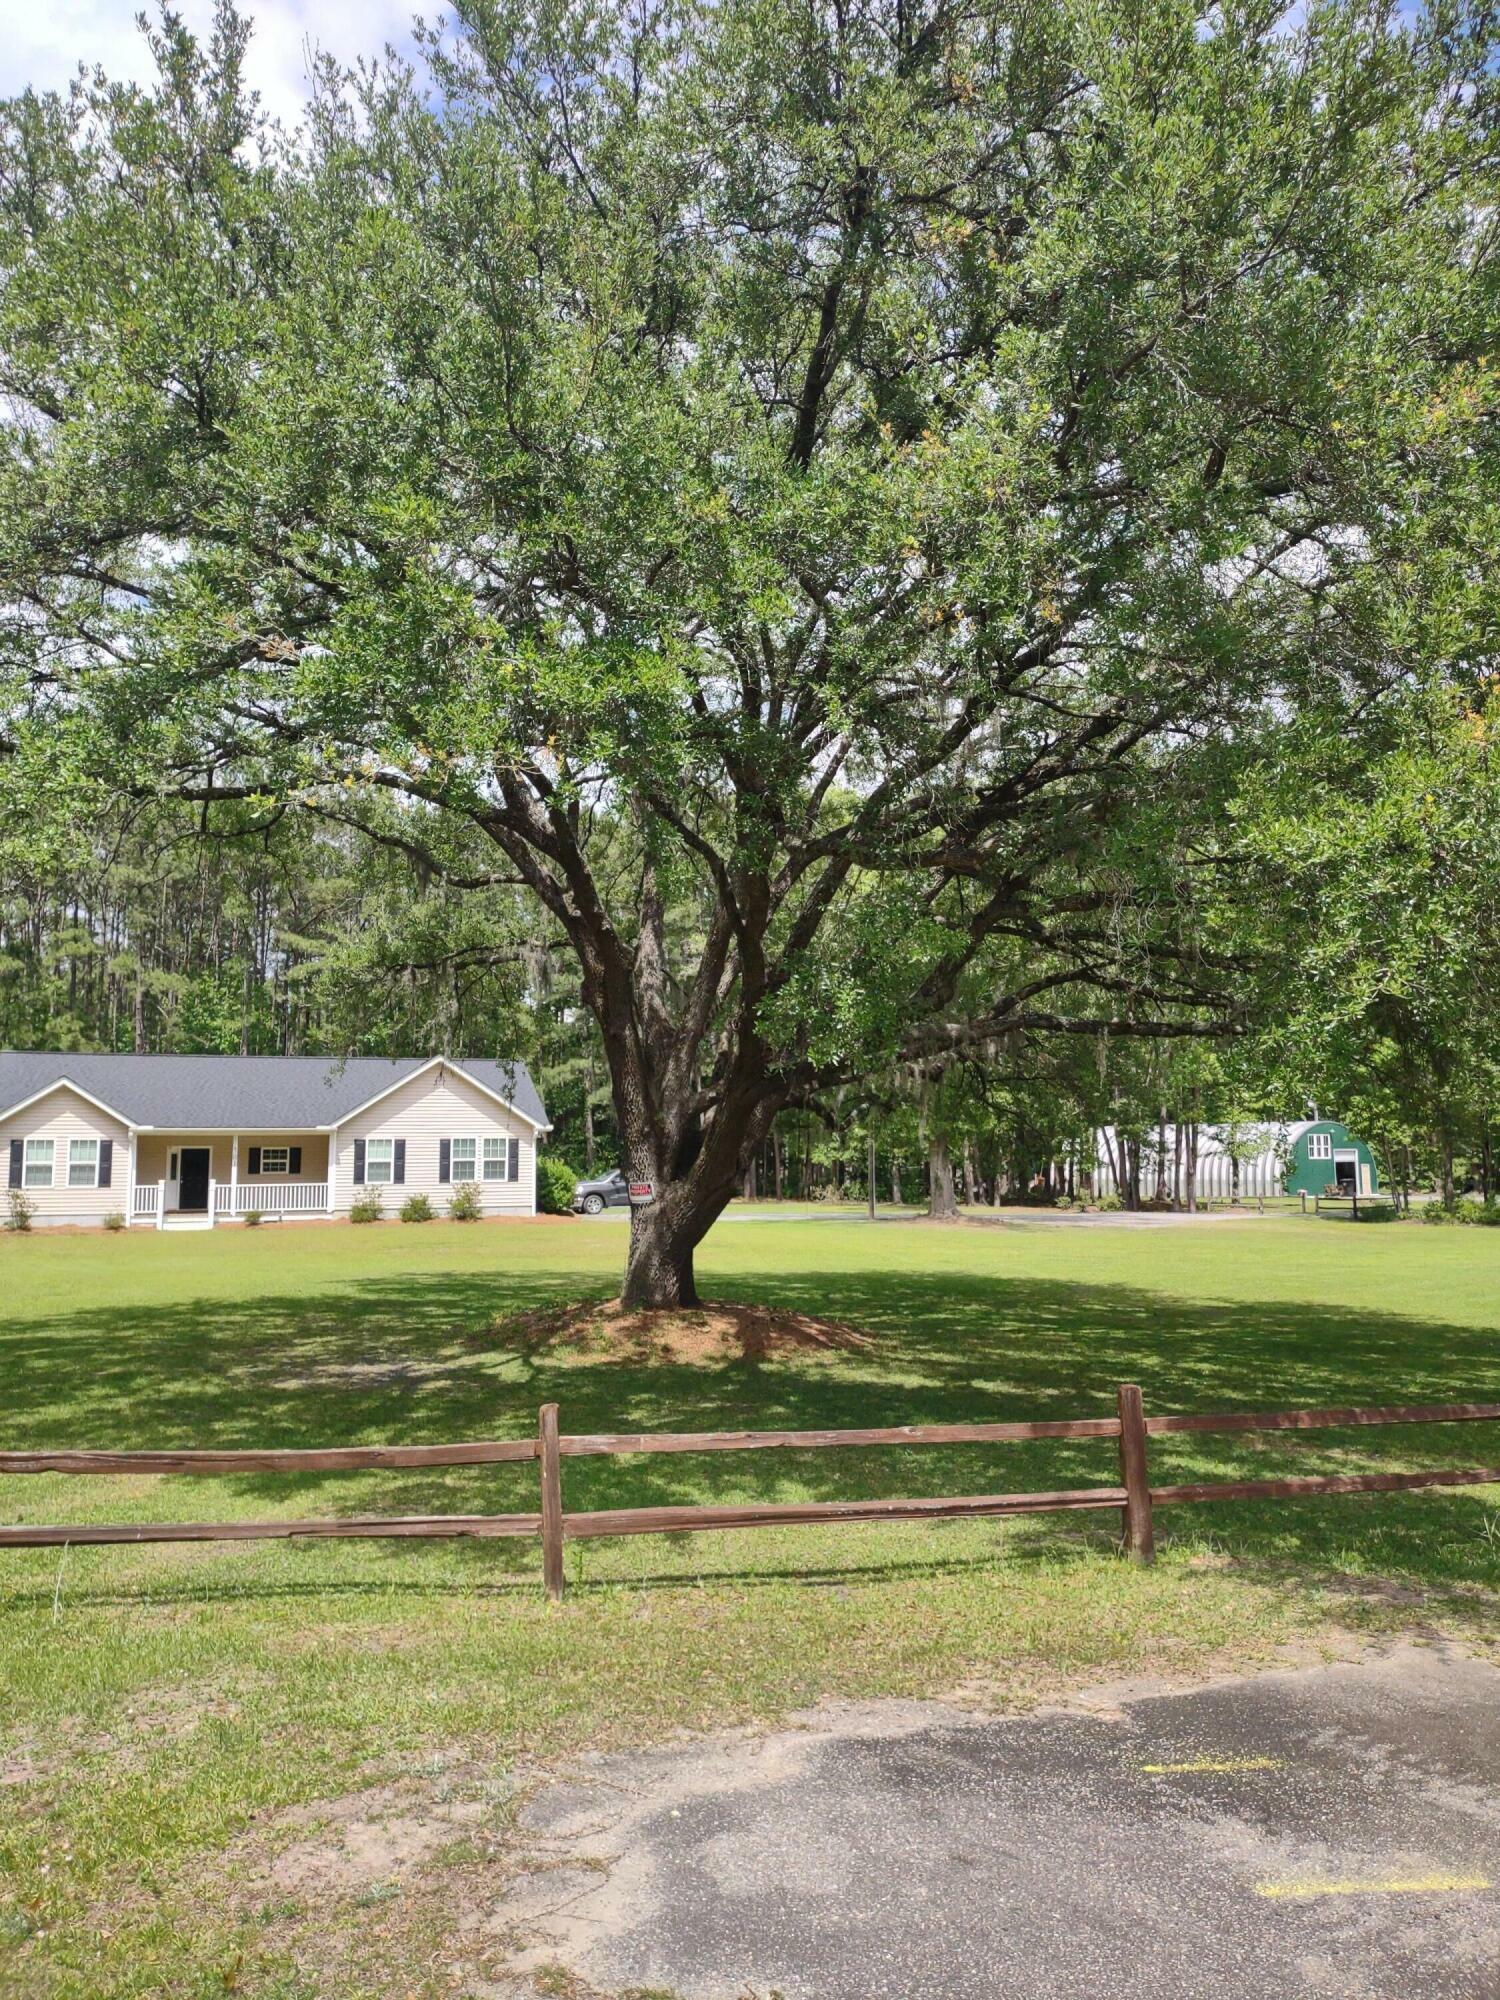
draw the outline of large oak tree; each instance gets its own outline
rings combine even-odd
[[[22,96],[0,120],[0,641],[11,805],[106,787],[274,816],[303,811],[349,824],[455,885],[517,884],[576,954],[602,1034],[628,1165],[659,1193],[633,1220],[627,1302],[692,1301],[693,1253],[778,1108],[892,1061],[924,1069],[1005,1035],[1212,1032],[1235,1002],[1234,957],[1213,927],[1226,799],[1298,710],[1330,728],[1416,670],[1468,671],[1465,635],[1440,629],[1490,550],[1465,544],[1490,467],[1495,192],[1493,47],[1485,17],[1448,4],[1408,22],[1383,5],[1199,5],[1170,0],[461,0],[453,34],[426,42],[421,68],[321,74],[298,133],[267,129],[240,78],[246,28],[227,8],[205,46],[164,15],[153,90],[88,81],[68,98]]]

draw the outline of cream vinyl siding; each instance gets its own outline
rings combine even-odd
[[[335,1208],[346,1213],[354,1196],[354,1141],[382,1138],[405,1141],[405,1174],[403,1184],[379,1183],[384,1214],[394,1216],[408,1195],[425,1192],[441,1215],[454,1186],[439,1180],[440,1140],[472,1137],[478,1141],[481,1159],[485,1137],[518,1138],[518,1180],[511,1182],[477,1180],[486,1214],[533,1214],[535,1210],[535,1132],[531,1126],[451,1070],[433,1068],[405,1082],[375,1104],[341,1125],[334,1140]]]
[[[289,1181],[323,1181],[326,1177],[329,1139],[325,1133],[259,1133],[239,1135],[239,1182],[282,1184]],[[231,1178],[233,1135],[221,1133],[197,1134],[189,1130],[175,1133],[142,1132],[137,1141],[137,1183],[153,1183],[167,1177],[171,1153],[185,1146],[210,1148],[212,1179],[227,1184]],[[302,1147],[301,1172],[296,1175],[285,1173],[250,1177],[248,1170],[250,1146]]]
[[[325,1133],[256,1133],[252,1137],[240,1136],[238,1178],[242,1185],[276,1185],[291,1182],[322,1181],[326,1179],[330,1138]],[[301,1147],[300,1171],[295,1174],[289,1172],[263,1173],[252,1176],[249,1172],[249,1156],[252,1145],[261,1149]]]
[[[130,1212],[130,1133],[126,1124],[97,1109],[65,1084],[59,1084],[36,1102],[0,1122],[0,1163],[8,1170],[11,1140],[23,1141],[29,1138],[48,1139],[53,1143],[52,1183],[48,1188],[23,1187],[22,1191],[34,1206],[33,1226],[98,1223],[110,1211]],[[113,1141],[111,1186],[86,1188],[68,1187],[69,1142],[74,1138]]]
[[[142,1133],[137,1140],[137,1183],[154,1183],[168,1177],[170,1154],[185,1148],[207,1148],[210,1153],[210,1176],[212,1180],[228,1182],[230,1176],[232,1137],[220,1134],[201,1134],[186,1131],[179,1133]]]

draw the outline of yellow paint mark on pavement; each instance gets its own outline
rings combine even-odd
[[[1148,1774],[1231,1773],[1278,1769],[1283,1768],[1284,1759],[1260,1756],[1254,1757],[1222,1759],[1204,1758],[1175,1762],[1142,1764],[1141,1770]]]
[[[1255,1894],[1262,1898],[1285,1899],[1307,1899],[1325,1896],[1376,1895],[1423,1893],[1450,1893],[1490,1889],[1490,1878],[1476,1874],[1432,1874],[1420,1876],[1360,1879],[1310,1878],[1255,1884]]]

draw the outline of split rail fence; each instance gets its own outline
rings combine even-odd
[[[441,1468],[531,1461],[539,1467],[538,1511],[487,1515],[354,1516],[314,1519],[58,1525],[0,1525],[0,1548],[309,1537],[481,1538],[536,1537],[541,1542],[544,1588],[554,1601],[564,1593],[564,1547],[568,1540],[643,1534],[815,1524],[1001,1517],[1060,1510],[1120,1510],[1125,1553],[1144,1563],[1154,1558],[1153,1511],[1159,1505],[1396,1491],[1500,1482],[1500,1467],[1472,1467],[1151,1485],[1148,1440],[1161,1435],[1292,1431],[1500,1420],[1500,1403],[1146,1416],[1139,1387],[1119,1385],[1114,1416],[1079,1419],[901,1426],[873,1429],[672,1433],[560,1433],[558,1405],[541,1407],[536,1437],[425,1445],[253,1450],[0,1451],[0,1475],[55,1473],[90,1475],[290,1473]],[[1118,1450],[1119,1483],[1095,1487],[971,1496],[724,1505],[665,1505],[603,1510],[566,1510],[563,1497],[562,1461],[600,1455],[1031,1442],[1039,1440],[1113,1440]]]

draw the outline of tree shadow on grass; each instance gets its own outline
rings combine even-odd
[[[488,1272],[356,1279],[341,1290],[167,1306],[75,1309],[0,1332],[6,1390],[0,1432],[7,1447],[299,1447],[532,1435],[540,1402],[559,1401],[565,1430],[819,1429],[1112,1414],[1116,1383],[1137,1380],[1154,1411],[1500,1400],[1500,1347],[1489,1329],[1321,1303],[1210,1304],[1117,1284],[875,1269],[757,1277],[753,1301],[844,1319],[876,1333],[872,1349],[709,1365],[659,1364],[509,1343],[493,1329],[498,1279]],[[1035,1490],[1115,1482],[1111,1443],[1047,1441],[1020,1445],[607,1457],[565,1463],[569,1508]],[[1479,1495],[1448,1493],[1162,1509],[1161,1527],[1182,1539],[1230,1540],[1242,1560],[1495,1587],[1500,1559]],[[10,1480],[0,1511],[34,1520],[534,1510],[534,1469],[523,1466],[353,1474],[242,1475],[206,1481]],[[1448,1425],[1248,1437],[1178,1437],[1153,1440],[1154,1479],[1229,1478],[1419,1465],[1482,1464],[1500,1459],[1500,1425]],[[535,1573],[530,1544],[469,1544],[453,1552],[456,1590]],[[506,1312],[564,1303],[583,1290],[576,1281],[525,1274],[503,1279]],[[1078,1523],[1038,1518],[1006,1543],[1056,1557],[1079,1554]],[[410,1544],[380,1543],[380,1569],[411,1563]],[[770,1575],[748,1550],[739,1580]],[[722,1282],[717,1296],[748,1297],[744,1286]]]

